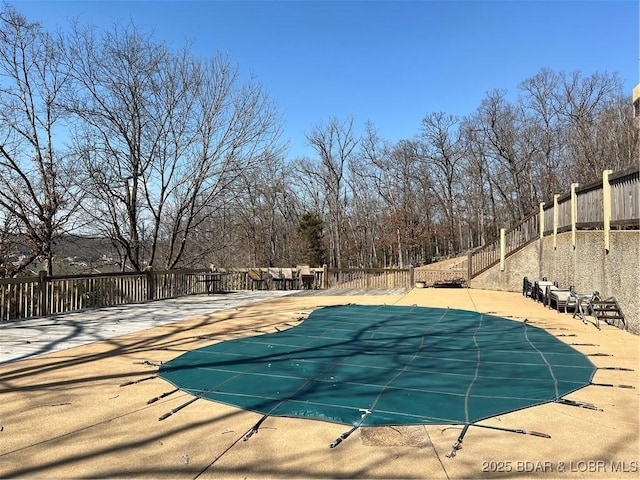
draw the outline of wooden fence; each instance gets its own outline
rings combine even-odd
[[[206,270],[178,270],[137,273],[119,273],[82,276],[47,276],[43,271],[39,276],[15,278],[0,278],[0,321],[38,316],[45,316],[92,308],[111,306],[177,297],[193,293],[206,293],[206,285],[198,279]]]
[[[188,295],[209,293],[212,284],[206,280],[216,274],[216,291],[226,291],[287,288],[292,289],[302,289],[305,285],[299,280],[297,269],[288,269],[292,275],[286,283],[276,275],[278,269],[268,268],[236,268],[211,270],[205,269],[158,271],[139,273],[118,273],[81,276],[48,276],[43,272],[38,276],[0,279],[0,321],[55,315],[87,309],[105,307],[179,297]],[[464,270],[429,271],[411,268],[346,269],[324,268],[310,268],[315,280],[309,286],[315,289],[389,289],[412,288],[416,281],[422,281],[429,285],[439,281],[448,281],[464,276]],[[259,273],[258,278],[249,274],[250,270]]]
[[[457,282],[463,284],[467,282],[467,268],[430,269],[426,268],[371,268],[367,269],[353,268],[314,268],[316,278],[314,287],[324,289],[345,289],[360,290],[413,288],[417,282],[422,282],[427,286],[432,286],[441,283]]]
[[[467,283],[467,268],[431,269],[424,269],[422,268],[414,270],[414,285],[418,282],[423,282],[427,288],[428,287],[444,283],[458,283],[462,285]]]
[[[552,202],[540,204],[540,208],[513,228],[501,230],[500,237],[469,253],[467,260],[467,269],[455,268],[443,270],[431,270],[408,268],[366,269],[332,269],[325,267],[311,269],[314,275],[312,288],[355,289],[377,289],[412,288],[418,280],[428,285],[455,280],[468,281],[544,235],[556,235],[561,232],[595,228],[603,230],[604,245],[608,250],[608,235],[611,228],[639,229],[640,223],[640,169],[636,167],[616,174],[605,170],[602,181],[583,186],[572,184],[570,193],[555,196]],[[206,280],[209,269],[154,271],[139,273],[120,273],[83,276],[47,276],[42,272],[38,277],[0,278],[0,321],[59,314],[91,308],[104,307],[206,293],[211,285]],[[295,269],[287,269],[293,271],[293,278],[289,283],[277,280],[272,274],[274,269],[260,268],[258,280],[245,268],[219,270],[218,288],[227,291],[266,288],[302,288]]]
[[[55,315],[87,309],[113,306],[179,297],[188,295],[209,293],[212,286],[210,269],[186,269],[184,270],[154,271],[134,273],[114,273],[79,276],[48,276],[42,271],[39,276],[8,278],[0,278],[0,321]],[[297,275],[286,283],[278,280],[268,273],[277,269],[257,268],[217,269],[218,280],[215,284],[216,290],[226,291],[286,288],[296,289],[301,288]],[[323,269],[316,267],[314,287],[319,287],[322,283]],[[259,272],[259,282],[249,274],[250,269]]]
[[[503,261],[507,257],[515,253],[530,243],[544,236],[553,235],[554,239],[558,233],[588,229],[597,229],[603,231],[604,248],[609,249],[609,233],[611,228],[640,229],[640,170],[637,166],[614,174],[610,171],[603,172],[603,180],[580,187],[577,183],[572,183],[570,192],[554,196],[553,201],[541,203],[538,211],[531,214],[516,226],[509,229],[502,229],[499,237],[470,252],[468,256],[468,279],[472,278]]]
[[[469,254],[468,259],[468,271],[466,275],[470,279],[495,265],[501,261],[501,253],[506,250],[510,255],[525,247],[526,245],[539,238],[539,214],[531,214],[520,223],[508,230],[502,230],[499,237],[476,249]]]
[[[414,281],[414,268],[389,268],[369,269],[347,268],[325,268],[315,274],[320,273],[315,282],[323,288],[365,290],[380,289],[412,288]]]

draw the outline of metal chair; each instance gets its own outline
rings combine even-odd
[[[569,309],[575,311],[578,300],[572,286],[567,289],[562,289],[551,286],[547,288],[548,300],[548,306],[551,308],[555,308],[558,313],[562,310],[567,314]]]

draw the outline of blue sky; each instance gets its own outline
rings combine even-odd
[[[421,119],[430,112],[441,111],[460,116],[472,113],[489,91],[500,88],[515,94],[518,84],[545,67],[557,72],[618,73],[629,93],[640,80],[639,0],[551,1],[273,1],[103,1],[18,0],[8,2],[31,21],[40,21],[46,28],[65,27],[69,18],[78,18],[81,23],[106,27],[131,20],[140,28],[154,32],[156,39],[176,48],[191,40],[196,54],[226,53],[246,74],[253,72],[278,107],[285,122],[285,139],[290,139],[289,158],[314,155],[306,144],[305,133],[332,117],[343,119],[353,116],[359,132],[368,120],[378,129],[380,137],[392,142],[413,137],[419,131]]]

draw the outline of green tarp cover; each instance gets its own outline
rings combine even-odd
[[[285,331],[226,341],[188,352],[162,365],[159,376],[181,389],[196,396],[272,416],[304,417],[351,425],[371,426],[433,424],[467,424],[503,413],[553,401],[590,383],[596,368],[587,357],[543,330],[526,323],[470,311],[422,307],[343,305],[315,310],[304,322]]]

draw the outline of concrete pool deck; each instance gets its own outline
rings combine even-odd
[[[76,347],[160,326],[203,315],[209,315],[216,312],[296,293],[291,291],[241,291],[207,295],[195,295],[144,303],[124,305],[83,311],[47,317],[41,317],[0,323],[0,364]]]
[[[639,337],[604,324],[601,330],[514,293],[464,289],[416,289],[396,295],[310,295],[264,292],[259,299],[237,291],[237,296],[186,297],[164,307],[157,302],[57,317],[66,330],[61,339],[52,338],[53,322],[40,318],[40,328],[28,323],[13,322],[12,342],[8,344],[10,326],[1,325],[0,355],[10,346],[13,357],[0,357],[0,406],[0,478],[422,478],[638,478],[640,474],[639,411]],[[256,435],[243,442],[243,437],[262,415],[199,399],[159,422],[161,417],[194,398],[182,391],[149,402],[174,388],[155,376],[158,365],[188,350],[219,341],[287,328],[305,318],[316,307],[349,303],[411,305],[456,308],[503,316],[518,321],[528,320],[589,356],[598,369],[592,382],[611,386],[589,385],[566,398],[595,406],[597,410],[552,403],[494,417],[478,423],[495,428],[470,427],[455,458],[448,458],[462,426],[433,425],[404,428],[360,428],[335,449],[327,447],[349,427],[307,419],[267,418]],[[551,439],[499,430],[512,429],[547,433]],[[136,331],[121,331],[121,325],[138,323]],[[77,343],[67,343],[76,331]],[[245,301],[231,304],[245,294]]]

